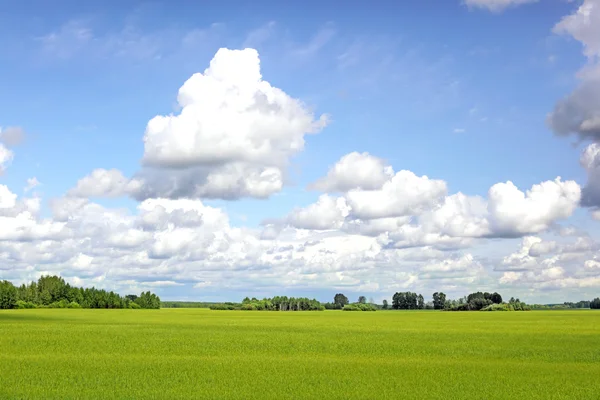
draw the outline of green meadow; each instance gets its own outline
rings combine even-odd
[[[213,311],[200,309],[117,310],[32,309],[0,311],[0,399],[199,399],[596,399],[600,398],[600,312],[592,310],[572,311],[487,312],[386,311],[357,313],[340,311],[302,312]]]

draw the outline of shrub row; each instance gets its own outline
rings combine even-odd
[[[370,304],[362,303],[351,303],[353,304],[348,304],[344,306],[343,311],[377,311],[377,309],[374,305]]]

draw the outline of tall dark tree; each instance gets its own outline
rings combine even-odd
[[[385,298],[383,301],[383,307],[381,308],[385,309],[388,309],[389,307],[388,301]]]
[[[394,309],[401,309],[406,310],[419,309],[419,295],[413,292],[398,292],[393,295],[392,301],[392,305]]]
[[[358,301],[358,303],[362,304],[366,304],[367,300],[365,296],[359,296]]]
[[[17,301],[17,288],[10,282],[5,280],[0,282],[0,309],[10,309],[14,308]]]
[[[418,309],[424,309],[425,307],[424,297],[420,294],[419,293],[417,300],[417,305]]]
[[[501,295],[499,293],[495,292],[491,295],[491,301],[496,304],[501,304],[503,300]]]
[[[435,292],[433,295],[433,299],[434,309],[444,309],[446,300],[446,295],[442,292]]]
[[[600,309],[600,298],[596,298],[590,302],[590,308],[593,309]]]
[[[480,292],[476,292],[468,295],[467,300],[468,304],[469,303],[476,299],[485,299],[485,297],[484,293]]]
[[[349,304],[349,300],[348,299],[344,294],[340,293],[339,293],[334,296],[334,304],[336,307],[337,308],[341,309],[347,304]]]

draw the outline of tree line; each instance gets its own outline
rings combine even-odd
[[[502,297],[499,293],[479,292],[472,293],[467,296],[454,300],[448,299],[446,294],[442,292],[434,292],[432,296],[433,301],[426,303],[424,297],[420,294],[412,292],[396,292],[392,298],[392,308],[398,310],[415,310],[430,309],[450,311],[476,311],[480,310],[495,311],[503,309],[510,311],[523,310],[527,309],[526,305],[517,299],[512,299],[507,303],[503,303]],[[384,300],[384,308],[387,308],[387,302]]]
[[[210,308],[210,307],[222,303],[216,302],[205,302],[183,301],[161,301],[161,308]]]
[[[160,298],[149,291],[136,295],[121,296],[114,292],[101,289],[76,287],[72,286],[59,276],[42,276],[37,281],[33,281],[28,285],[15,286],[9,281],[0,281],[0,309],[51,308],[62,308],[131,309],[160,309]]]
[[[530,307],[536,310],[553,310],[576,309],[594,309],[593,305],[594,301],[566,302],[559,304],[531,304]]]
[[[261,299],[245,297],[241,303],[228,302],[222,303],[213,303],[208,307],[212,310],[236,310],[259,311],[320,311],[327,310],[360,311],[376,311],[379,307],[371,300],[369,303],[364,295],[359,297],[357,302],[351,303],[345,295],[339,293],[334,296],[334,301],[322,304],[315,299],[311,299],[304,297],[298,297],[276,296],[272,298],[265,298]]]
[[[359,296],[357,301],[352,303],[349,300],[345,295],[341,293],[336,293],[332,302],[325,303],[325,308],[331,310],[356,311],[376,311],[380,307],[374,303],[373,299],[367,300],[366,296]]]
[[[232,303],[232,302],[213,304],[209,307],[212,310],[234,310],[257,311],[321,311],[326,309],[320,302],[315,299],[311,299],[304,297],[300,297],[274,296],[276,297],[259,299],[255,298],[244,298],[241,303]]]
[[[411,292],[398,292],[393,295],[392,300],[392,308],[402,310],[425,309],[432,309],[450,311],[527,311],[533,309],[566,309],[583,308],[600,309],[600,297],[590,301],[568,302],[562,304],[550,305],[541,305],[537,304],[529,305],[521,301],[517,298],[511,297],[509,301],[505,302],[500,294],[496,292],[492,293],[479,291],[457,299],[447,299],[446,293],[440,292],[436,292],[432,294],[433,302],[425,302],[423,296],[419,294]],[[388,309],[388,304],[386,300],[383,301],[383,309]]]

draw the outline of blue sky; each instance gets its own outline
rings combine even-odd
[[[0,14],[0,88],[0,127],[21,127],[26,134],[21,144],[6,147],[15,155],[0,178],[0,182],[21,200],[33,196],[41,200],[33,220],[58,222],[52,199],[84,198],[109,213],[128,213],[129,220],[118,225],[135,229],[139,203],[154,197],[187,198],[228,214],[227,230],[242,229],[254,239],[272,222],[282,236],[260,241],[257,254],[270,247],[300,246],[298,241],[313,235],[349,235],[342,224],[363,222],[355,205],[340,224],[316,230],[290,217],[297,209],[316,203],[322,192],[306,189],[350,152],[367,153],[398,171],[403,170],[445,182],[447,196],[457,193],[485,198],[494,184],[510,181],[523,192],[538,184],[560,177],[584,189],[590,170],[579,165],[582,151],[596,142],[578,131],[558,136],[547,118],[561,99],[588,82],[576,75],[584,67],[596,68],[595,43],[577,29],[582,16],[559,35],[554,27],[565,17],[589,6],[595,19],[599,12],[597,2],[471,0],[469,5],[459,1],[379,2],[371,7],[360,1],[290,4],[267,1],[251,4],[236,1],[215,3],[121,2],[102,7],[90,2],[60,1],[51,5],[38,1],[7,2]],[[488,216],[482,231],[449,235],[470,242],[439,251],[440,243],[421,243],[417,246],[434,253],[415,271],[404,245],[378,251],[379,257],[400,259],[394,268],[373,261],[346,271],[336,243],[323,241],[323,250],[339,254],[335,266],[317,258],[301,259],[297,267],[276,265],[276,260],[242,258],[227,261],[221,274],[215,273],[205,261],[181,255],[200,244],[192,241],[170,256],[149,262],[159,278],[153,287],[165,298],[236,298],[244,289],[230,287],[229,268],[261,266],[245,287],[265,296],[274,294],[266,282],[302,293],[310,291],[325,299],[341,287],[382,299],[403,287],[424,292],[437,285],[456,295],[479,287],[504,289],[535,301],[573,299],[600,291],[596,269],[583,267],[596,256],[594,205],[563,211],[580,200],[571,196],[566,203],[559,199],[545,209],[545,201],[532,208],[548,212],[536,226],[492,228],[498,216]],[[143,144],[147,124],[155,115],[179,115],[177,92],[191,75],[205,70],[220,48],[258,50],[262,79],[304,104],[306,112],[329,115],[329,122],[316,134],[305,135],[303,150],[290,152],[278,169],[284,174],[282,187],[263,195],[198,193],[185,195],[108,193],[72,189],[95,169],[118,170],[127,179],[153,174],[141,160],[153,150]],[[153,277],[127,271],[125,264],[117,273],[110,268],[112,247],[86,249],[119,227],[111,227],[82,243],[72,243],[71,255],[42,264],[23,255],[0,269],[10,279],[27,279],[45,271],[61,273],[78,282],[112,284],[124,290],[141,287]],[[503,279],[502,260],[519,250],[524,237],[540,237],[553,244],[544,259],[558,258],[551,265],[540,257]],[[72,217],[61,239],[42,236],[27,242],[28,247],[88,235],[83,226],[100,222],[86,213]],[[426,279],[427,266],[454,263],[467,255],[473,256],[476,267],[457,267],[467,275]],[[332,283],[312,288],[301,279],[285,280],[290,273],[314,279],[335,272],[344,285]],[[592,244],[576,257],[558,252],[558,248],[583,238]],[[422,224],[424,208],[407,213],[387,212],[392,218],[411,217],[406,226]],[[23,239],[13,238],[0,244],[6,254],[24,253]],[[118,255],[120,262],[157,244],[149,240]],[[73,267],[79,253],[94,259],[87,267]],[[580,237],[558,234],[564,226],[577,226]],[[43,184],[31,191],[22,191],[32,176]],[[175,172],[160,164],[162,182]],[[432,211],[444,204],[444,197],[427,203]],[[486,276],[469,281],[480,264]],[[509,203],[498,212],[515,212],[519,205]],[[552,267],[551,279],[540,281],[536,278]],[[188,168],[211,168],[197,160]],[[200,222],[196,234],[209,235]],[[526,281],[525,287],[510,287],[516,281]],[[335,190],[328,195],[351,199]],[[382,230],[377,235],[394,236],[392,231]],[[367,235],[365,241],[385,240]],[[17,210],[4,216],[16,219]],[[394,195],[410,196],[401,190]]]

